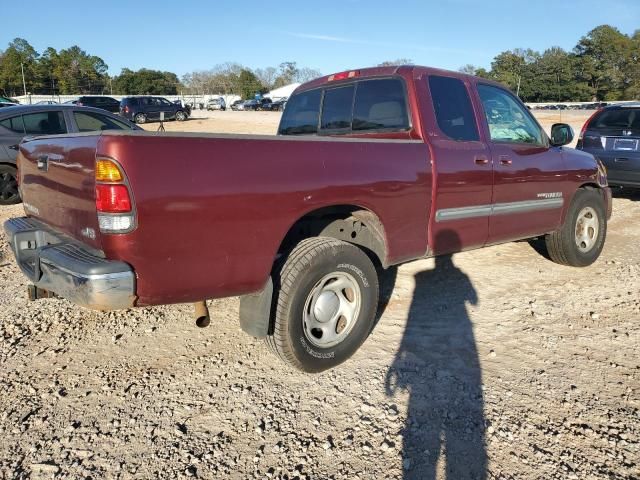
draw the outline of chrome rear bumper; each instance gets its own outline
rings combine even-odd
[[[135,274],[129,265],[124,262],[104,259],[99,254],[83,244],[59,234],[42,222],[26,217],[9,219],[4,224],[4,229],[7,235],[18,265],[26,276],[37,287],[54,293],[84,307],[99,310],[127,309],[134,306],[136,298],[135,293]]]

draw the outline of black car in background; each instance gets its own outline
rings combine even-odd
[[[272,102],[271,98],[264,98],[260,99],[251,99],[244,102],[244,111],[252,110],[257,111],[265,110],[269,110],[269,107]]]
[[[580,133],[576,148],[592,154],[604,164],[607,170],[609,185],[640,188],[640,103],[607,106],[597,111],[587,120]]]
[[[275,101],[263,105],[261,109],[268,111],[283,111],[286,104],[288,98],[285,97]]]
[[[134,97],[126,97],[121,100],[119,111],[120,115],[136,123],[141,124],[151,121],[159,121],[161,118],[161,113],[164,113],[164,119],[169,120],[174,119],[178,121],[185,121],[189,116],[191,111],[188,106],[184,106],[179,102],[172,102],[163,97],[149,96],[136,96]]]
[[[7,205],[20,202],[16,178],[16,161],[19,143],[26,136],[50,135],[80,132],[112,130],[141,130],[138,126],[120,117],[100,109],[70,105],[21,105],[0,109],[0,205]]]
[[[103,96],[81,96],[75,103],[76,105],[81,106],[85,106],[103,109],[113,113],[119,113],[120,102],[114,98]]]

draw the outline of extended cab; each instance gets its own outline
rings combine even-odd
[[[363,69],[326,76],[300,86],[289,99],[276,136],[119,132],[77,134],[28,140],[20,146],[19,181],[27,216],[6,221],[5,229],[18,263],[33,284],[32,297],[47,296],[52,292],[85,307],[104,310],[184,302],[195,302],[201,326],[207,323],[205,299],[241,295],[240,322],[243,329],[255,337],[264,337],[275,353],[292,366],[311,372],[323,371],[349,358],[367,337],[374,323],[378,300],[378,269],[425,257],[445,254],[521,239],[545,237],[549,258],[565,265],[586,266],[595,261],[602,250],[612,201],[604,170],[591,155],[564,147],[574,137],[569,125],[555,124],[550,139],[520,100],[503,86],[484,79],[425,67],[405,66]]]

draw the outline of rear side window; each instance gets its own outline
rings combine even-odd
[[[325,91],[322,110],[321,130],[351,129],[353,101],[355,87],[354,84],[342,87],[330,89]]]
[[[0,121],[0,125],[5,128],[15,133],[23,134],[25,133],[23,119],[22,121],[22,116],[16,116]]]
[[[294,95],[288,102],[283,114],[278,133],[282,135],[311,134],[315,134],[317,131],[319,116],[321,96],[322,91],[318,89],[305,92],[298,95]]]
[[[624,109],[619,109],[605,110],[598,115],[590,126],[590,127],[601,128],[619,128],[640,129],[640,109],[634,109],[626,108]]]
[[[397,79],[380,79],[360,82],[357,87],[354,107],[353,122],[353,130],[358,131],[388,129],[409,129],[409,123],[406,106],[404,89],[401,81]]]
[[[42,112],[24,115],[23,118],[26,134],[38,135],[59,134],[67,133],[66,126],[62,112],[56,111],[51,112]]]
[[[469,94],[464,84],[460,79],[440,76],[430,76],[428,80],[437,121],[439,129],[449,138],[459,141],[479,141],[479,135]]]
[[[112,130],[132,130],[132,127],[125,123],[107,116],[91,112],[74,112],[74,116],[79,132]]]

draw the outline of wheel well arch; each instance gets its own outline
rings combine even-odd
[[[604,191],[602,186],[594,182],[585,182],[578,187],[571,195],[571,196],[568,200],[568,202],[563,210],[561,218],[561,223],[564,223],[572,201],[578,191],[583,190],[590,190],[599,192],[602,195],[604,195]]]
[[[308,212],[294,222],[285,235],[278,249],[278,254],[285,254],[303,239],[319,236],[325,236],[351,243],[360,247],[370,256],[375,263],[384,268],[388,267],[387,259],[388,255],[387,242],[384,227],[378,216],[370,210],[357,205],[342,204],[322,207]]]

